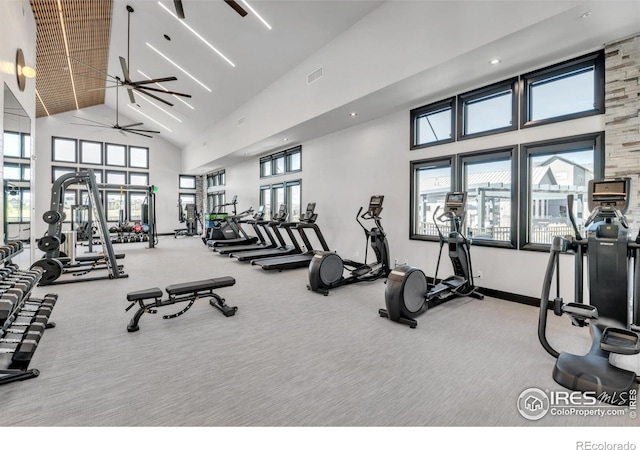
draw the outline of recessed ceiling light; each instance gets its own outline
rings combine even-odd
[[[157,3],[170,14],[184,26],[188,29],[203,42],[208,46],[228,63],[233,67],[236,65],[231,61],[223,54],[211,44],[184,21],[177,17],[173,12],[160,2]],[[165,34],[165,38],[167,37]]]
[[[588,17],[592,15],[591,11],[588,11],[584,13],[579,17],[582,18],[583,18],[583,19]]]
[[[208,91],[211,92],[213,91],[205,85],[192,75],[169,58],[162,53],[147,42],[146,41],[146,45],[149,47],[162,57],[184,73]]]
[[[502,62],[501,61],[501,60],[496,58],[491,60],[488,62],[492,65],[496,65]]]
[[[284,139],[283,137],[283,141],[288,141],[289,139],[285,137]]]
[[[352,117],[353,117],[357,116],[357,112],[352,112],[348,115]]]

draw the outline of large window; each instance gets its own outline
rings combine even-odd
[[[589,180],[604,177],[604,163],[603,134],[599,134],[589,135],[546,142],[527,144],[521,147],[521,169],[523,173],[524,185],[521,191],[521,234],[520,241],[523,248],[544,249],[551,241],[553,236],[560,235],[575,234],[568,220],[567,196],[572,193],[575,199],[573,209],[580,231],[588,214],[587,197],[587,188]]]
[[[196,177],[191,175],[179,175],[179,188],[182,189],[196,189]]]
[[[73,163],[77,162],[77,141],[74,139],[70,139],[54,137],[52,139],[52,161],[59,162],[68,162]]]
[[[522,115],[522,126],[531,126],[595,114],[600,114],[604,112],[604,58],[602,53],[598,52],[527,74],[522,76],[524,88]]]
[[[458,96],[458,139],[513,130],[517,128],[517,106],[515,90],[517,78],[505,81]]]
[[[506,132],[522,128],[604,113],[604,52],[600,51],[557,64],[516,77],[411,110],[410,121],[412,150],[459,140]],[[520,105],[520,120],[518,120],[518,105]]]
[[[263,178],[273,176],[281,175],[289,173],[298,172],[302,170],[301,163],[301,147],[299,146],[284,151],[260,158],[260,177]]]
[[[117,166],[124,167],[127,165],[126,152],[126,146],[122,145],[106,143],[106,165],[113,166]]]
[[[134,192],[129,192],[129,219],[134,222],[138,221],[142,221],[142,205],[146,202],[147,194]]]
[[[103,165],[103,147],[102,142],[84,141],[80,140],[80,164],[88,164]]]
[[[226,184],[226,180],[225,171],[223,170],[217,172],[211,173],[207,175],[207,189],[212,188],[216,188],[219,186],[223,186]]]
[[[5,131],[3,139],[3,149],[4,157],[23,158],[22,152],[23,152],[21,145],[21,137],[20,133],[15,132],[11,132]]]
[[[461,155],[459,159],[459,178],[462,183],[462,190],[467,192],[467,211],[464,229],[468,237],[473,239],[475,244],[500,244],[511,247],[516,247],[516,235],[517,201],[516,164],[517,158],[516,147],[501,149],[484,152]]]
[[[207,212],[212,213],[225,212],[221,205],[224,205],[225,201],[225,191],[219,191],[215,192],[211,192],[207,194]]]
[[[106,192],[106,218],[108,222],[120,222],[122,213],[122,220],[126,215],[124,200],[124,194],[117,192]]]
[[[272,218],[282,204],[286,205],[289,216],[289,220],[294,221],[299,220],[301,213],[301,180],[287,181],[289,182],[262,186],[260,188],[260,204],[264,206],[266,219]]]
[[[439,102],[420,108],[411,111],[411,119],[412,148],[419,148],[438,143],[450,142],[453,141],[454,120],[453,107],[455,98],[451,98],[446,100]]]
[[[149,149],[144,147],[129,146],[129,167],[138,168],[149,169]]]
[[[438,234],[434,218],[435,211],[439,206],[441,211],[447,193],[453,190],[452,179],[453,162],[452,158],[443,158],[445,159],[425,160],[412,163],[411,177],[412,195],[411,202],[412,206],[411,229],[411,238],[423,238],[430,239],[437,238]]]
[[[30,189],[26,187],[14,187],[10,186],[5,191],[5,203],[6,219],[7,223],[27,223],[30,221],[31,201],[31,196]]]

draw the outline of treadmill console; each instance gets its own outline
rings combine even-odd
[[[449,213],[453,217],[461,217],[464,215],[466,207],[467,193],[465,192],[450,192],[446,194],[444,209],[445,214]]]
[[[301,222],[306,222],[311,223],[315,222],[316,218],[317,218],[317,214],[315,214],[315,208],[316,204],[317,203],[313,202],[312,203],[308,203],[306,210],[304,214],[300,219]]]

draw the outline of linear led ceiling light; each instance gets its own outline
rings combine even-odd
[[[255,14],[262,23],[270,30],[273,28],[257,13],[257,11],[245,0],[241,0],[244,5],[254,14]]]
[[[187,102],[180,97],[173,94],[172,95],[173,97],[180,101],[188,107],[193,110],[195,109],[192,105]],[[153,79],[138,69],[139,70],[136,71],[149,80]],[[168,89],[163,86],[159,83],[153,83],[165,91],[169,91]]]
[[[80,109],[78,103],[75,84],[74,79],[71,62],[69,51],[68,43],[65,24],[62,9],[61,0],[57,0],[58,8],[59,15],[62,29],[66,55],[72,87],[73,92],[76,106],[77,109]]]
[[[166,11],[177,20],[197,37],[215,52],[234,68],[235,64],[204,38],[186,23],[185,20],[181,19],[163,4],[159,0],[158,4]]]
[[[169,62],[188,76],[204,88],[209,92],[213,91],[205,85],[188,72],[162,53],[147,42],[146,41],[146,45],[156,52],[158,54],[164,58]]]
[[[147,115],[142,112],[138,109],[134,107],[129,103],[128,102],[127,106],[150,120],[154,122],[158,125],[162,127],[170,132],[172,132],[172,130],[167,127],[163,125],[159,122]]]
[[[170,113],[155,103],[149,100],[142,96],[137,97],[140,98],[141,98],[164,113],[168,115],[177,121],[181,123],[182,123],[182,120],[179,118]]]
[[[35,92],[37,97],[44,109],[48,117],[50,114],[39,93],[36,88]]]

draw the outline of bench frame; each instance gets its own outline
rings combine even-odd
[[[127,298],[131,303],[124,312],[127,312],[137,304],[139,307],[127,327],[128,332],[134,332],[139,330],[139,321],[144,313],[156,314],[158,308],[183,302],[189,302],[183,309],[176,313],[167,315],[163,315],[163,319],[171,319],[180,316],[188,311],[192,307],[196,300],[204,298],[210,298],[209,304],[221,311],[225,317],[234,316],[239,307],[226,305],[226,300],[213,291],[217,289],[234,285],[236,280],[231,277],[221,277],[212,279],[167,286],[168,299],[162,299],[163,293],[158,287],[140,291],[138,291],[127,294]],[[190,288],[189,285],[198,285],[202,285]],[[208,287],[202,287],[203,284],[208,284]]]

